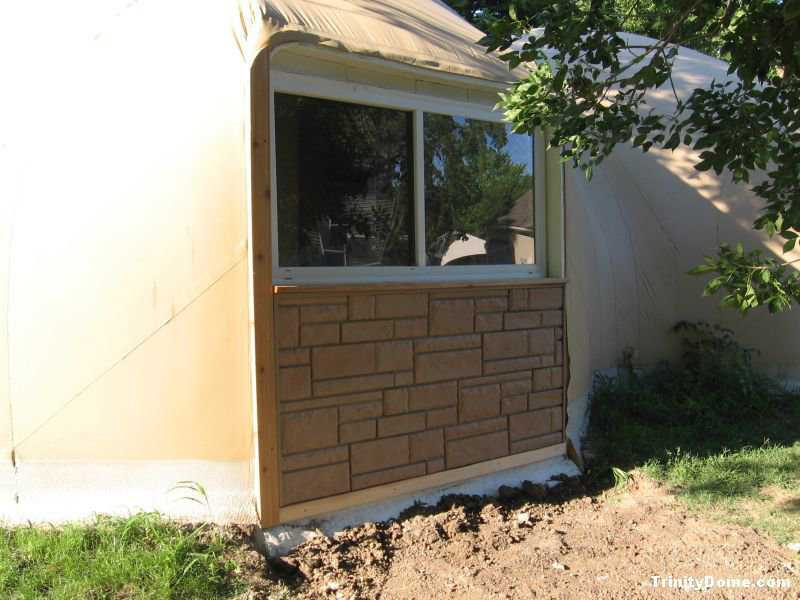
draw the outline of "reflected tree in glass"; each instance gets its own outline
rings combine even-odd
[[[414,254],[412,230],[413,216],[412,117],[406,112],[285,94],[275,94],[275,113],[279,264],[283,266],[334,266],[411,265]]]
[[[533,162],[533,144],[530,136],[512,133],[508,125],[452,116],[425,113],[424,118],[426,250],[428,265],[510,264],[531,264],[534,259]]]

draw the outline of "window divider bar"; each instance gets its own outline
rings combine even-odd
[[[413,159],[414,169],[413,173],[414,189],[414,237],[416,265],[420,267],[426,266],[425,211],[424,203],[425,189],[424,142],[423,110],[413,110]]]

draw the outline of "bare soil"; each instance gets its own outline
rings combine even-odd
[[[701,596],[705,598],[800,598],[800,557],[753,529],[712,521],[689,512],[670,494],[647,479],[634,478],[624,492],[587,493],[578,480],[566,481],[555,491],[537,499],[516,490],[505,490],[504,499],[480,497],[448,497],[435,507],[415,507],[395,521],[365,525],[345,531],[332,539],[322,536],[305,543],[283,559],[269,562],[265,570],[258,572],[257,560],[250,563],[253,586],[249,599],[277,597],[278,586],[292,588],[290,598],[381,599],[433,599],[610,598],[685,598],[686,590],[653,587],[651,577],[763,578],[789,579],[790,589],[712,589]]]

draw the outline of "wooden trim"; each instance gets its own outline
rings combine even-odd
[[[298,504],[280,508],[280,522],[284,523],[312,517],[362,505],[461,483],[479,477],[540,462],[548,459],[566,455],[566,445],[563,443],[527,452],[416,478]]]
[[[482,289],[536,287],[549,287],[562,286],[567,283],[565,279],[553,278],[538,278],[534,279],[510,279],[486,281],[425,281],[357,284],[347,283],[340,284],[334,283],[322,285],[318,284],[278,285],[274,286],[274,293],[278,295],[296,293],[335,293],[339,294],[413,291],[459,289]]]
[[[271,224],[271,205],[269,99],[269,51],[261,50],[250,67],[250,232],[252,271],[251,291],[253,295],[254,363],[255,371],[253,379],[255,391],[260,522],[262,526],[272,526],[279,522],[279,487],[280,475],[278,445],[278,417],[273,310]]]

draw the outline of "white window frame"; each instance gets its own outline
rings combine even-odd
[[[271,205],[273,280],[276,285],[340,283],[481,281],[541,278],[546,277],[546,174],[544,137],[537,131],[533,138],[534,168],[534,208],[535,214],[534,249],[535,263],[520,265],[426,266],[424,187],[425,189],[423,118],[424,113],[436,113],[494,122],[504,122],[501,113],[478,104],[328,79],[317,76],[303,75],[272,70],[270,76],[270,120],[271,184],[273,192]],[[283,267],[279,265],[276,151],[274,97],[276,92],[412,112],[413,117],[414,197],[414,257],[418,266],[322,267]]]

